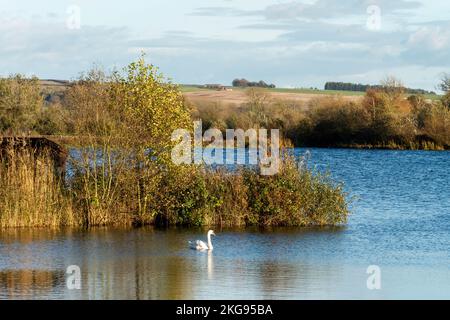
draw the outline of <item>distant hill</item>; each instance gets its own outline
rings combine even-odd
[[[40,79],[39,82],[42,87],[57,87],[66,88],[70,86],[72,82],[67,80],[46,79],[45,79]]]

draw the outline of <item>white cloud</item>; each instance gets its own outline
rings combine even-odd
[[[75,76],[95,62],[108,66],[121,62],[127,54],[127,48],[130,35],[125,28],[113,28],[85,26],[78,30],[67,30],[64,19],[57,19],[47,20],[38,18],[20,19],[3,18],[0,22],[0,44],[0,74],[19,73],[36,74],[42,77],[64,77]]]
[[[425,26],[418,29],[418,30],[411,34],[408,40],[408,45],[413,46],[424,46],[428,49],[433,50],[441,50],[447,48],[450,44],[450,30],[447,28],[443,28],[439,26],[433,27]]]

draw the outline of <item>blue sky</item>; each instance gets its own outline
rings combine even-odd
[[[450,72],[450,1],[390,0],[311,0],[297,1],[275,0],[149,0],[108,1],[104,0],[72,0],[10,1],[0,0],[0,76],[19,72],[29,75],[33,74],[43,78],[73,79],[96,63],[108,69],[124,66],[144,51],[150,62],[158,66],[165,75],[180,83],[219,83],[228,84],[236,77],[272,82],[283,87],[322,87],[326,81],[343,81],[377,83],[390,74],[399,78],[408,86],[434,90],[442,72]],[[79,8],[79,20],[76,12]]]

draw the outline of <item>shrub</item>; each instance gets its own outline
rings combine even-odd
[[[266,226],[298,226],[321,225],[336,225],[345,223],[348,215],[347,203],[341,186],[333,183],[328,175],[313,173],[304,166],[298,167],[294,160],[290,158],[284,161],[279,174],[272,176],[261,176],[250,170],[247,170],[244,177],[249,191],[248,201],[251,218],[247,223]]]
[[[297,142],[304,145],[326,146],[341,145],[348,145],[354,143],[364,143],[369,139],[368,134],[370,118],[366,110],[360,106],[354,103],[346,101],[338,97],[326,98],[314,100],[304,119],[299,124],[293,133],[289,134],[292,136],[298,135]]]
[[[426,136],[430,137],[433,141],[439,145],[449,148],[450,146],[450,109],[443,105],[438,104],[434,104],[429,109],[427,113],[424,117],[423,124],[423,131]]]
[[[336,225],[345,223],[348,215],[346,196],[341,186],[334,183],[327,174],[313,173],[304,166],[298,166],[293,158],[289,157],[284,160],[279,173],[273,176],[261,176],[256,169],[245,168],[232,173],[221,169],[215,170],[189,166],[182,171],[176,171],[175,175],[169,172],[161,181],[161,186],[154,203],[154,210],[159,213],[154,222],[159,224],[250,226],[299,226],[322,225]]]
[[[19,74],[0,79],[0,130],[4,132],[7,130],[16,134],[22,134],[32,131],[36,121],[37,116],[42,112],[44,100],[39,86],[38,79],[34,77],[28,78]]]

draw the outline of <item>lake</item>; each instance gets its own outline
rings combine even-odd
[[[345,183],[345,188],[352,198],[351,213],[347,226],[331,228],[220,229],[216,227],[213,252],[199,252],[189,249],[188,240],[204,239],[207,230],[182,228],[163,230],[150,227],[135,229],[97,228],[86,231],[72,229],[58,230],[34,229],[0,230],[0,299],[337,299],[450,299],[450,152],[327,149],[295,149],[296,154],[309,154],[309,165],[321,171],[329,170],[334,178]],[[70,265],[79,266],[81,274],[81,289],[69,289],[66,282],[71,276],[65,272]],[[380,268],[380,289],[369,290],[367,284],[367,268],[374,265]]]

